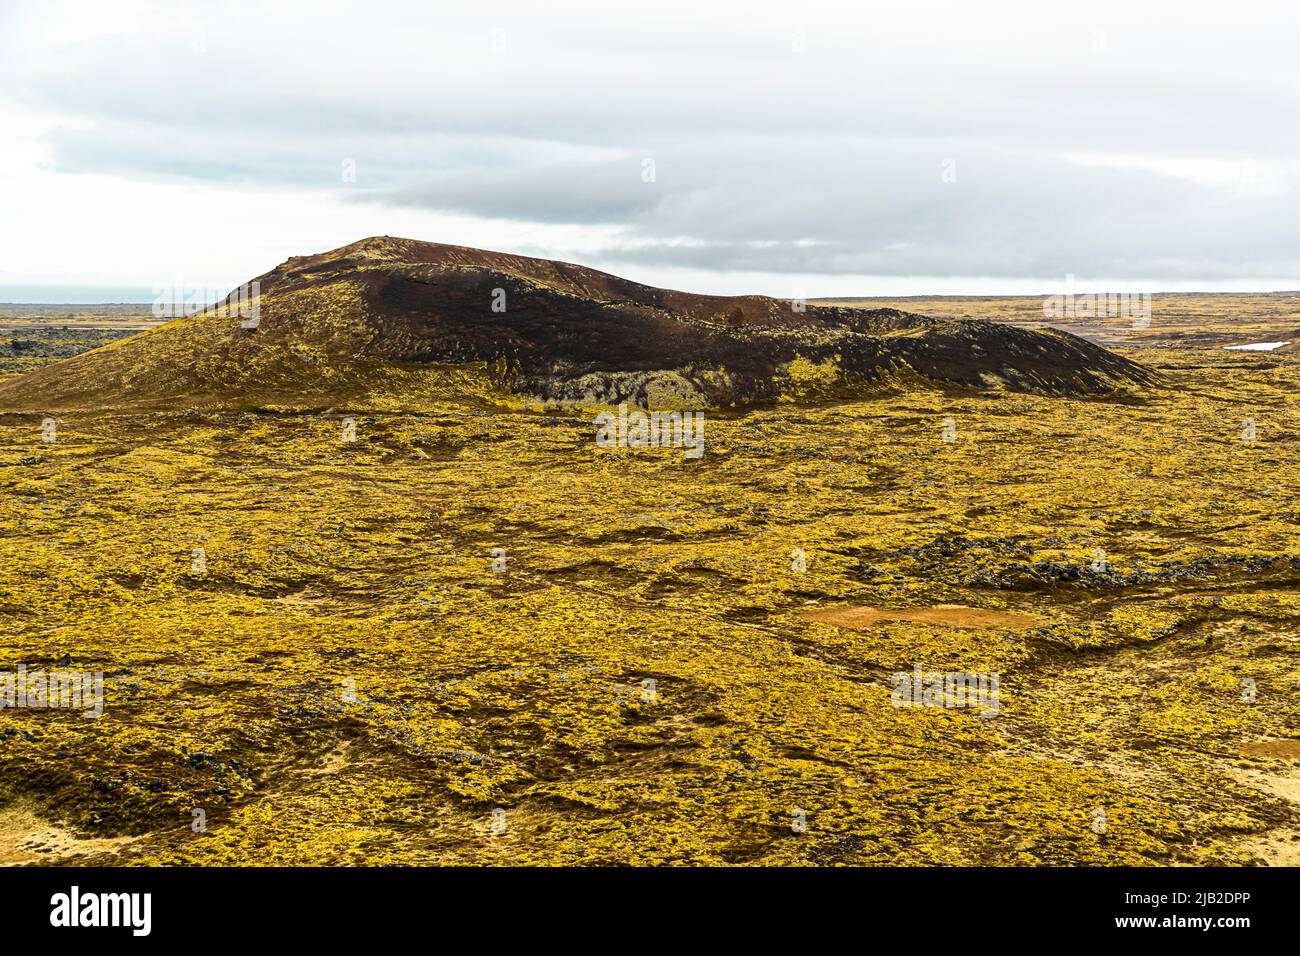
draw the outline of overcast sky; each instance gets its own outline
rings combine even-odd
[[[1300,289],[1300,3],[991,2],[535,2],[73,3],[0,1],[0,301],[150,301],[158,284],[233,287],[286,259],[381,233],[578,261],[647,282],[698,291],[809,295],[1054,292],[1066,286],[1135,290]]]

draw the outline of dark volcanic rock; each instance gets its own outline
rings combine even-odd
[[[115,405],[158,402],[243,404],[313,396],[344,398],[371,388],[383,371],[480,362],[499,385],[547,401],[730,405],[767,401],[786,393],[834,396],[911,382],[1075,396],[1100,395],[1156,381],[1152,370],[1064,332],[1036,332],[987,321],[945,321],[893,310],[805,307],[763,296],[707,296],[655,288],[573,264],[387,237],[368,239],[317,256],[295,257],[256,280],[260,288],[258,328],[240,328],[239,317],[219,307],[0,384],[0,407],[55,408],[95,401]],[[791,377],[791,363],[798,360],[807,380]]]

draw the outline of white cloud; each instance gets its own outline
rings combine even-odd
[[[580,259],[650,282],[676,281],[704,291],[851,293],[1049,288],[1069,273],[1154,288],[1273,286],[1300,270],[1296,146],[1300,69],[1292,50],[1298,13],[1289,3],[1093,3],[1059,8],[1013,1],[990,8],[955,2],[857,6],[832,2],[620,5],[597,2],[446,4],[364,2],[10,3],[0,15],[0,91],[3,284],[151,285],[181,273],[205,284],[241,282],[287,257],[382,233]],[[341,181],[343,161],[355,161],[356,183]],[[643,160],[654,159],[654,183],[643,182]]]

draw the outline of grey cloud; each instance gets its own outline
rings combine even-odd
[[[486,217],[556,223],[621,223],[643,214],[664,200],[665,194],[643,179],[643,160],[655,162],[651,156],[581,164],[552,165],[520,169],[486,169],[461,171],[365,196],[363,200],[474,214]]]
[[[1026,157],[972,144],[958,145],[948,156],[932,144],[839,140],[831,149],[780,142],[746,143],[743,153],[726,143],[659,150],[655,183],[641,182],[639,161],[458,174],[418,187],[368,195],[363,200],[554,223],[623,224],[631,241],[599,250],[606,261],[726,270],[839,274],[1038,276],[1088,275],[1217,279],[1297,271],[1300,205],[1294,196],[1231,200],[1197,185],[1148,172],[1082,166],[1054,157]],[[957,179],[949,183],[941,176],[949,159]]]
[[[1217,278],[1297,272],[1298,202],[1291,184],[1263,198],[1147,171],[1077,165],[1071,153],[1135,154],[1181,158],[1252,157],[1265,164],[1294,163],[1300,136],[1294,123],[1300,79],[1284,28],[1296,16],[1282,9],[1257,23],[1239,10],[1211,30],[1201,23],[1146,23],[1122,3],[1044,19],[1033,3],[1001,26],[958,4],[929,14],[899,9],[886,18],[832,4],[758,6],[750,15],[666,3],[631,19],[598,4],[554,14],[526,4],[454,10],[403,7],[399,21],[382,5],[326,4],[325,16],[303,19],[282,6],[183,7],[160,25],[55,50],[25,42],[21,20],[0,44],[0,81],[26,104],[79,120],[49,137],[58,170],[252,184],[267,189],[339,189],[339,162],[352,157],[361,173],[348,198],[381,206],[447,211],[490,219],[603,227],[602,260],[728,270],[843,274]],[[956,183],[940,178],[943,160],[956,160]],[[642,181],[642,159],[654,159],[656,182]],[[790,44],[796,30],[808,41],[802,54]],[[204,53],[189,48],[195,31],[203,36]]]

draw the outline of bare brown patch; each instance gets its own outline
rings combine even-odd
[[[1040,623],[1038,618],[1012,612],[943,604],[928,608],[901,610],[884,609],[867,606],[853,606],[821,609],[806,612],[804,616],[812,620],[849,628],[865,628],[883,622],[902,621],[933,624],[947,627],[969,628],[1025,627]]]
[[[1294,829],[1282,828],[1259,837],[1240,840],[1239,847],[1258,856],[1270,866],[1285,866],[1292,867],[1300,865],[1300,832]]]
[[[1300,759],[1300,739],[1267,739],[1251,742],[1243,745],[1241,751],[1250,756],[1271,758]]]
[[[291,605],[295,605],[316,606],[331,603],[330,598],[320,595],[315,595],[304,592],[283,595],[273,598],[276,603]]]
[[[28,808],[19,806],[0,810],[0,866],[18,866],[39,862],[56,862],[87,854],[112,853],[133,842],[138,837],[96,838],[83,838],[68,830],[43,820]]]
[[[1269,865],[1280,866],[1300,866],[1300,832],[1293,826],[1275,828],[1267,832],[1246,837],[1234,841],[1234,845],[1255,855]],[[1288,766],[1279,772],[1228,765],[1225,769],[1232,778],[1247,787],[1296,805],[1300,805],[1300,769]],[[1256,756],[1281,756],[1275,752],[1260,753],[1259,747],[1269,745],[1293,745],[1285,756],[1300,757],[1300,741],[1283,739],[1257,741],[1242,747],[1243,751]]]
[[[353,761],[351,752],[352,746],[351,742],[344,741],[336,748],[328,752],[318,761],[317,765],[304,771],[304,775],[308,777],[327,777],[336,775],[348,768]]]

